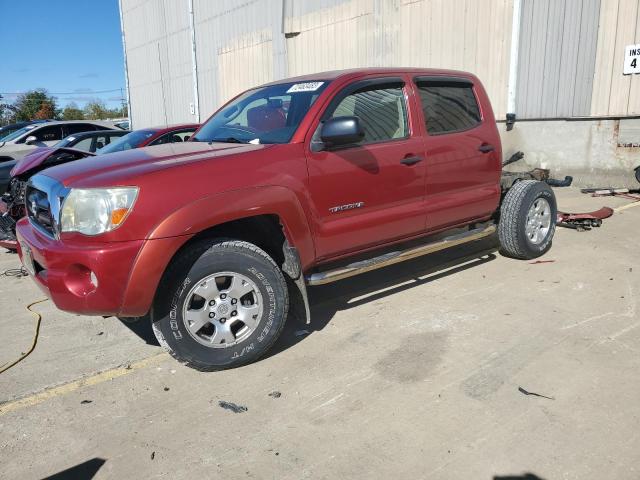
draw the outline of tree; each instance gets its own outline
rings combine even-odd
[[[84,114],[87,119],[96,120],[109,118],[111,116],[109,111],[106,107],[104,102],[100,100],[95,100],[86,104],[84,108]]]
[[[0,95],[0,125],[6,125],[14,122],[14,118],[16,110],[14,105],[4,102],[3,100],[4,96]]]
[[[36,113],[33,118],[42,120],[43,119],[52,119],[55,117],[55,113],[54,108],[52,104],[47,102],[43,102],[40,109]]]
[[[85,116],[83,110],[79,108],[77,104],[73,102],[71,102],[63,109],[62,114],[62,120],[81,120],[85,119]]]
[[[26,121],[38,118],[36,114],[44,115],[49,114],[49,118],[56,118],[58,110],[55,97],[48,95],[47,90],[43,89],[35,89],[19,95],[14,104],[15,110],[14,121]]]

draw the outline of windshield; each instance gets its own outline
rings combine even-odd
[[[20,129],[20,128],[21,127],[17,126],[12,127],[8,126],[1,129],[0,130],[0,141],[3,141],[3,139],[12,133]]]
[[[61,140],[53,146],[54,148],[65,147],[75,140],[77,137],[71,135]]]
[[[325,81],[285,83],[249,90],[225,106],[204,124],[191,141],[242,143],[288,143],[299,125],[311,106],[329,83]]]
[[[35,128],[38,125],[29,125],[24,127],[23,127],[1,138],[2,139],[0,140],[5,142],[14,140],[18,138],[24,134]]]
[[[98,154],[103,154],[117,152],[137,148],[147,139],[155,134],[157,130],[150,129],[145,130],[140,130],[132,132],[119,138],[118,140],[114,141],[96,152]]]

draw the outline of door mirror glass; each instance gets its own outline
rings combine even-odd
[[[25,140],[25,144],[30,145],[34,144],[37,140],[37,137],[34,135],[29,135]]]
[[[326,121],[323,126],[321,132],[321,139],[327,148],[352,144],[360,142],[364,137],[364,132],[361,126],[359,118],[355,116],[343,116],[332,118]]]

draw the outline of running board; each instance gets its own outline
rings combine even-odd
[[[322,272],[314,273],[306,277],[307,284],[311,286],[321,285],[344,279],[370,271],[398,263],[476,240],[492,235],[496,230],[494,223],[486,226],[446,237],[438,241],[417,247],[402,251],[394,251],[369,259],[352,263],[346,266]]]

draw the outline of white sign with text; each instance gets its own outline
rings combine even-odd
[[[624,63],[623,74],[627,75],[632,74],[636,74],[640,73],[640,43],[635,45],[629,45],[625,47]]]

